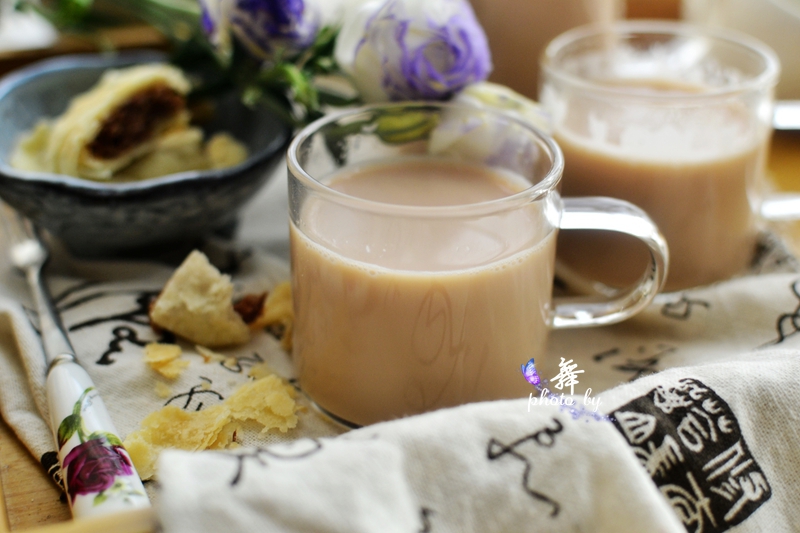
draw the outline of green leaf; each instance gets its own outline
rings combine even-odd
[[[250,107],[255,107],[261,105],[275,113],[282,121],[292,126],[300,126],[299,121],[290,113],[290,105],[286,100],[284,96],[277,95],[272,92],[268,93],[259,85],[250,85],[244,89],[241,97],[244,104]]]
[[[294,64],[298,69],[306,71],[311,76],[318,74],[324,74],[334,72],[338,70],[335,62],[333,58],[335,41],[339,31],[338,28],[327,26],[321,29],[317,34],[314,43],[295,60]]]
[[[60,25],[70,26],[80,24],[89,13],[93,4],[93,0],[59,0],[55,12],[56,19]]]
[[[114,446],[123,446],[121,439],[117,436],[113,434],[108,432],[103,433],[109,445]]]
[[[347,124],[333,124],[325,130],[324,137],[325,145],[331,155],[339,166],[343,166],[347,161],[347,151],[348,147],[346,138],[361,131],[367,126],[373,123],[371,121],[360,121]]]
[[[309,81],[303,72],[296,66],[290,63],[285,63],[276,66],[276,69],[281,77],[287,84],[289,86],[300,92],[307,92],[306,86],[309,85]]]
[[[246,106],[251,107],[256,107],[264,95],[262,88],[256,85],[252,85],[247,87],[246,87],[241,96],[242,101]]]
[[[123,444],[119,437],[111,433],[103,431],[95,431],[88,435],[85,439],[87,441],[91,440],[104,439],[108,445],[113,446],[123,446]]]
[[[57,432],[58,436],[58,446],[59,450],[63,447],[66,442],[73,436],[80,426],[82,421],[80,415],[76,414],[71,414],[62,420]]]
[[[93,506],[96,506],[101,504],[106,501],[108,497],[105,493],[106,492],[99,492],[95,497],[93,501]]]
[[[377,118],[377,125],[376,134],[385,142],[389,144],[401,144],[417,140],[426,139],[438,123],[438,119],[437,115],[423,111],[413,112],[406,111],[394,112],[390,110]]]
[[[361,100],[357,97],[352,97],[344,96],[338,93],[317,87],[318,96],[320,104],[325,104],[339,107],[351,105],[358,103]]]
[[[339,32],[339,28],[335,26],[325,26],[319,30],[319,31],[311,48],[320,53],[330,52],[332,54],[336,39]]]
[[[81,411],[83,402],[85,398],[95,387],[89,387],[85,389],[79,398],[76,402],[73,407],[73,414],[79,416]]]

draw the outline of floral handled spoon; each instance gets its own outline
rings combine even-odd
[[[8,238],[9,251],[13,265],[25,274],[38,312],[40,334],[47,362],[46,388],[51,427],[56,441],[62,476],[73,516],[82,518],[149,506],[149,501],[141,481],[104,405],[90,377],[78,363],[73,349],[64,331],[42,279],[42,269],[49,256],[32,223],[0,202],[0,213]]]

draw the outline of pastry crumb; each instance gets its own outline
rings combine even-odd
[[[163,399],[168,398],[172,396],[172,390],[170,386],[160,381],[156,383],[155,390],[157,396]]]
[[[234,288],[229,276],[220,273],[202,252],[193,250],[170,278],[153,305],[150,315],[151,320],[154,324],[196,344],[209,347],[227,346],[246,343],[250,338],[250,330],[241,317],[234,309],[232,297]]]
[[[248,376],[255,379],[259,379],[267,376],[274,373],[266,362],[262,362],[256,364],[252,366],[248,372]]]
[[[248,326],[252,329],[269,329],[280,339],[283,350],[290,352],[292,348],[292,337],[294,317],[293,309],[291,284],[288,280],[274,287],[265,300],[261,312]]]
[[[255,421],[262,425],[262,434],[274,428],[284,433],[295,427],[297,423],[295,395],[294,389],[277,376],[273,374],[263,378],[243,384],[224,403],[230,407],[232,418],[243,422],[249,420]]]
[[[145,417],[139,429],[129,434],[124,443],[142,479],[151,479],[156,473],[156,462],[159,454],[163,449],[172,448],[190,451],[198,451],[208,449],[225,449],[238,446],[235,439],[241,422],[254,421],[262,426],[262,434],[274,428],[284,433],[296,427],[298,420],[294,389],[276,375],[270,375],[242,385],[228,398],[221,403],[198,411],[185,411],[174,405],[169,405]]]
[[[145,346],[145,351],[144,360],[151,368],[163,376],[169,379],[175,379],[189,366],[190,362],[184,359],[180,359],[182,352],[180,346],[173,344],[150,343]]]
[[[239,345],[249,342],[251,333],[266,328],[279,339],[284,350],[290,352],[292,347],[293,313],[291,285],[289,281],[278,284],[269,293],[247,294],[234,303],[233,298],[233,285],[229,276],[220,273],[202,252],[194,250],[175,271],[149,309],[151,325],[155,331],[166,330],[194,343],[207,364],[218,359],[219,354],[210,350],[217,347]]]
[[[195,347],[198,353],[204,359],[204,363],[224,362],[228,357],[210,349],[200,345],[196,345]]]

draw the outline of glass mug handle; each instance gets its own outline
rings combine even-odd
[[[606,291],[599,291],[607,297],[602,301],[588,301],[579,297],[564,297],[554,298],[554,308],[551,318],[551,328],[559,329],[606,325],[622,321],[636,314],[648,305],[663,286],[668,269],[668,249],[665,239],[657,227],[643,210],[626,201],[604,197],[562,198],[564,207],[560,225],[560,230],[597,230],[621,233],[635,237],[647,245],[650,253],[650,263],[640,280],[632,288],[611,294]]]

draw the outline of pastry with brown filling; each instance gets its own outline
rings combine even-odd
[[[53,121],[42,121],[20,142],[11,159],[12,166],[22,170],[49,172],[97,180],[149,178],[184,171],[232,166],[246,159],[246,149],[228,134],[217,135],[204,144],[202,131],[190,125],[190,115],[186,107],[186,97],[192,85],[180,70],[167,64],[147,64],[106,72],[95,87],[73,99],[65,113]]]

